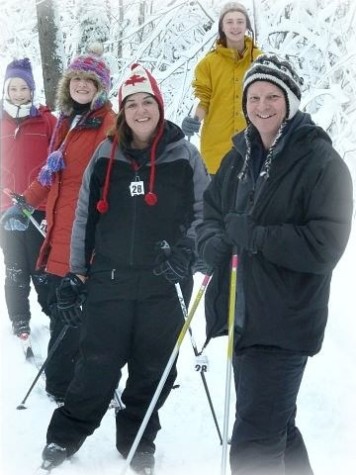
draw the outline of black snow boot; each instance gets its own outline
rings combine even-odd
[[[131,468],[139,475],[154,475],[154,467],[155,463],[154,454],[147,452],[143,452],[138,451],[135,454],[130,464]]]
[[[58,445],[54,443],[48,443],[45,447],[42,453],[42,457],[43,461],[41,468],[45,470],[50,470],[55,467],[56,467],[62,463],[68,458],[67,449]]]

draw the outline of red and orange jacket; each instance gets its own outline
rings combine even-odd
[[[68,117],[64,119],[56,133],[54,145],[54,150],[58,149],[65,138],[64,156],[65,168],[56,173],[51,186],[42,186],[37,179],[30,186],[24,194],[28,203],[36,208],[47,198],[46,214],[47,224],[47,232],[45,240],[41,248],[37,264],[38,267],[58,276],[64,276],[69,270],[70,241],[78,197],[84,171],[97,147],[104,139],[108,131],[114,124],[114,113],[109,102],[102,107],[89,113],[85,120],[69,130],[71,121]]]

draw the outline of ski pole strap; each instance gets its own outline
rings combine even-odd
[[[14,204],[18,206],[25,215],[25,216],[30,217],[27,215],[32,213],[31,212],[33,208],[29,206],[24,197],[21,195],[7,188],[3,188],[2,190],[6,195],[10,197],[13,203]]]

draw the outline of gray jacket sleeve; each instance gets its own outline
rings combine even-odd
[[[185,141],[188,148],[190,164],[193,170],[194,190],[194,198],[193,213],[194,215],[193,220],[187,232],[187,237],[196,241],[196,227],[203,221],[203,194],[210,182],[210,177],[199,152],[195,146],[189,142]]]
[[[102,149],[104,145],[101,143],[94,153],[84,173],[78,199],[72,231],[70,253],[70,271],[77,274],[86,275],[88,270],[88,254],[94,249],[90,249],[90,243],[88,246],[87,229],[88,221],[90,213],[95,211],[90,209],[90,185],[93,172],[97,159],[103,154]]]

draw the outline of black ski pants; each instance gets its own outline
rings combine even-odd
[[[74,374],[75,365],[78,359],[79,354],[80,328],[68,327],[66,332],[62,338],[59,345],[48,362],[45,369],[46,381],[46,391],[56,399],[60,401],[64,400],[66,392]],[[63,277],[47,273],[47,286],[48,290],[47,301],[47,305],[50,310],[50,337],[48,345],[48,351],[49,353],[58,339],[62,331],[64,324],[58,314],[56,306],[57,302],[56,291]]]
[[[76,452],[87,436],[97,428],[107,410],[121,376],[121,370],[127,363],[128,377],[122,397],[125,408],[116,413],[116,447],[123,456],[127,456],[175,345],[184,320],[181,308],[174,285],[168,282],[162,277],[155,277],[151,271],[124,274],[104,272],[95,274],[88,281],[88,297],[85,307],[86,316],[82,325],[81,344],[81,354],[75,370],[75,374],[67,392],[64,406],[55,410],[47,430],[47,443],[53,442],[67,448],[70,454]],[[168,396],[176,377],[176,368],[174,364],[139,445],[138,450],[154,453],[155,449],[154,441],[160,426],[158,411]],[[193,280],[191,276],[182,285],[183,295],[188,306],[193,286]]]
[[[3,250],[5,269],[5,281],[4,286],[6,303],[9,317],[12,322],[21,321],[30,321],[31,315],[29,298],[31,279],[37,294],[38,301],[43,311],[48,315],[50,314],[47,304],[47,284],[46,275],[41,271],[36,271],[36,263],[40,248],[43,242],[43,237],[39,231],[30,223],[27,231],[7,231],[1,228],[1,246]],[[39,223],[43,220],[45,215],[44,211],[35,211],[33,214],[34,219]]]
[[[230,459],[232,475],[309,475],[313,474],[302,435],[295,424],[296,410],[296,401],[308,357],[300,354],[291,353],[271,347],[260,347],[256,346],[245,350],[242,354],[235,355],[233,360],[236,392],[236,407],[235,420],[231,442]]]

